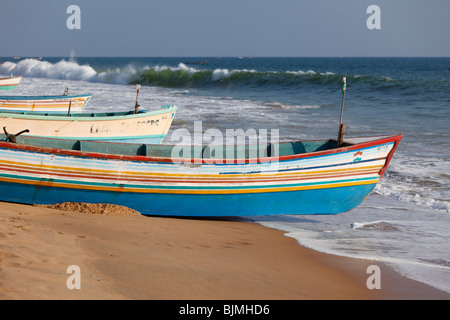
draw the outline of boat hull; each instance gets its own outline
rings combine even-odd
[[[23,203],[48,205],[65,202],[106,203],[127,206],[145,215],[172,216],[233,216],[295,214],[309,215],[314,214],[336,214],[348,211],[359,205],[371,192],[382,176],[402,136],[394,136],[327,150],[260,159],[256,162],[215,164],[205,160],[200,163],[179,163],[167,157],[154,156],[153,149],[159,154],[170,146],[139,146],[142,155],[123,155],[106,149],[114,149],[123,146],[115,144],[101,144],[104,150],[100,153],[96,144],[87,145],[85,151],[33,146],[0,142],[0,200]]]
[[[112,115],[95,113],[89,114],[72,114],[70,117],[66,115],[53,113],[46,115],[42,114],[12,113],[4,112],[0,113],[0,128],[6,127],[9,133],[15,133],[27,129],[30,131],[25,136],[79,140],[103,141],[112,142],[130,142],[158,144],[162,142],[170,127],[177,109],[175,106],[169,106],[156,111],[142,112],[137,114],[119,113],[115,113]]]
[[[348,211],[360,205],[366,196],[372,191],[376,184],[360,185],[345,187],[306,190],[285,192],[265,193],[235,194],[225,196],[214,194],[199,194],[195,195],[147,193],[142,194],[130,192],[114,192],[94,190],[84,190],[55,187],[39,187],[23,184],[0,182],[0,190],[9,190],[2,197],[2,201],[15,202],[30,204],[50,205],[64,202],[87,203],[106,203],[129,207],[145,215],[170,216],[197,216],[201,217],[220,216],[282,215],[333,215]]]
[[[19,84],[22,78],[21,76],[17,77],[12,77],[0,78],[0,90],[12,90],[16,88]]]
[[[32,112],[61,112],[68,113],[70,107],[70,112],[81,112],[85,107],[91,98],[92,95],[76,95],[74,96],[0,96],[0,111],[9,111]]]

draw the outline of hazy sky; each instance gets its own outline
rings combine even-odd
[[[450,0],[236,0],[38,0],[0,0],[0,56],[69,56],[73,50],[77,56],[195,56],[199,57],[218,56],[445,56],[450,57]],[[78,5],[81,10],[81,30],[69,30],[65,23],[70,15],[65,12],[70,5]],[[366,11],[370,5],[378,5],[381,10],[381,29],[369,30],[365,24],[370,15]]]

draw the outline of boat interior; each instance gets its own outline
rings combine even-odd
[[[168,158],[199,158],[199,154],[202,159],[248,159],[268,157],[284,156],[307,153],[332,149],[337,147],[337,143],[336,139],[313,141],[306,141],[284,142],[274,144],[270,143],[259,145],[254,145],[250,144],[233,146],[197,146],[175,145],[159,145],[103,142],[32,137],[24,135],[16,136],[16,143],[18,144],[56,149],[73,150],[90,153],[99,153],[130,156],[142,156]],[[6,141],[6,135],[0,134],[0,141]]]

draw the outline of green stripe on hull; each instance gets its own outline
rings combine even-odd
[[[15,89],[18,85],[13,85],[9,86],[0,86],[0,90],[11,90]]]

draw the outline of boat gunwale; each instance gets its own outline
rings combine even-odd
[[[8,118],[30,120],[64,121],[105,121],[120,120],[141,118],[173,112],[177,110],[177,106],[171,105],[164,108],[164,106],[160,109],[149,111],[151,110],[143,110],[133,114],[133,111],[113,112],[104,112],[90,113],[86,112],[82,113],[74,113],[69,116],[60,112],[48,112],[42,111],[37,113],[30,111],[12,111],[0,110],[0,118]]]
[[[8,77],[0,77],[0,80],[15,79],[21,78],[24,76],[12,76]]]

